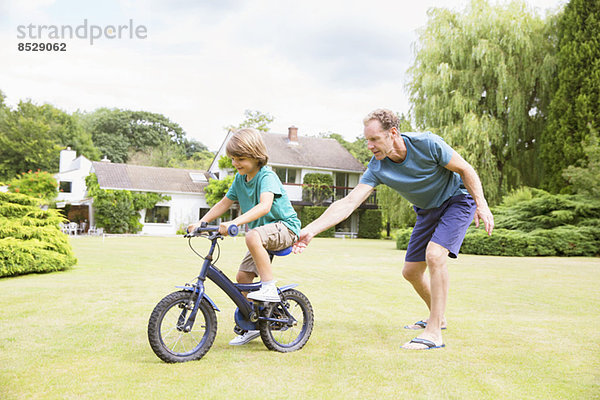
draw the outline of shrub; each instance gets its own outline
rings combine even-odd
[[[493,210],[496,226],[490,238],[482,228],[476,229],[472,225],[468,230],[461,248],[461,253],[470,254],[505,256],[600,256],[600,200],[580,195],[552,195],[540,189],[523,188],[505,197],[502,204]],[[397,230],[397,249],[406,250],[412,229]]]
[[[404,228],[396,231],[396,248],[399,250],[406,250],[412,233],[413,228]]]
[[[502,229],[495,230],[490,238],[482,229],[469,228],[460,252],[467,254],[496,255],[501,256],[600,256],[600,234],[597,229],[590,227],[563,226],[551,229],[541,229],[530,232],[526,232]]]
[[[600,200],[579,195],[567,195],[563,194],[553,195],[539,189],[529,189],[532,198],[527,198],[526,193],[508,195],[504,202],[493,210],[496,227],[501,228],[530,232],[537,229],[551,229],[559,226],[570,225],[579,225],[587,220],[600,218]],[[521,197],[519,202],[515,197]]]
[[[48,272],[68,269],[77,262],[67,238],[60,230],[59,223],[65,221],[57,210],[43,210],[39,208],[39,200],[28,196],[16,193],[0,193],[0,277],[11,276],[32,273]]]
[[[300,218],[302,227],[304,227],[322,215],[328,207],[316,206],[308,206],[303,208],[300,214]],[[335,227],[332,227],[317,235],[317,237],[334,237],[335,233]]]
[[[382,214],[380,210],[363,210],[359,216],[359,226],[358,237],[360,238],[379,239],[381,235],[382,221]]]
[[[140,221],[140,216],[139,212],[144,209],[153,208],[159,201],[170,200],[170,196],[167,196],[155,193],[149,193],[133,192],[125,190],[108,190],[100,189],[95,174],[90,174],[86,179],[86,183],[89,195],[94,198],[94,214],[97,226],[105,229],[107,233],[136,233],[140,231],[143,226]]]
[[[8,184],[9,192],[25,194],[29,196],[41,199],[48,203],[55,199],[58,193],[57,188],[58,184],[54,178],[49,172],[39,171],[34,172],[30,171],[22,174],[12,180]]]

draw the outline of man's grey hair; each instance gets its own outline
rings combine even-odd
[[[399,128],[399,119],[396,113],[390,110],[386,109],[376,109],[367,115],[363,120],[363,124],[366,125],[369,121],[374,120],[379,121],[382,127],[385,131],[389,130],[394,127]]]

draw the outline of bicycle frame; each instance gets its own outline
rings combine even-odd
[[[192,311],[182,328],[186,332],[191,331],[200,305],[200,301],[204,298],[210,303],[215,310],[220,311],[214,302],[206,295],[205,290],[204,283],[207,278],[216,284],[220,289],[224,291],[237,306],[239,311],[245,320],[252,324],[260,320],[271,320],[274,322],[285,322],[285,321],[263,317],[259,317],[259,310],[257,304],[248,301],[242,292],[254,291],[260,289],[261,283],[240,284],[234,283],[220,270],[212,264],[214,251],[217,245],[217,240],[222,237],[219,233],[211,229],[210,234],[208,238],[211,242],[210,249],[205,257],[201,270],[194,285],[178,286],[176,287],[189,291],[193,291],[198,294]],[[296,321],[289,313],[285,307],[282,307],[288,318],[287,324],[292,324]],[[298,286],[297,284],[292,284],[279,288],[280,293]],[[208,231],[207,227],[199,230]],[[274,254],[270,254],[271,261]]]

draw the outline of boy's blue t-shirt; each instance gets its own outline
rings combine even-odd
[[[251,229],[271,223],[280,222],[284,224],[297,235],[299,235],[301,224],[282,184],[277,175],[268,166],[263,166],[255,176],[248,183],[246,180],[246,175],[241,175],[237,173],[231,186],[226,195],[229,199],[239,202],[242,213],[246,212],[255,206],[260,203],[260,195],[265,192],[270,192],[274,194],[274,199],[270,212],[256,220],[248,223]]]
[[[396,163],[388,158],[379,161],[373,157],[370,162],[367,169],[361,178],[359,182],[375,187],[380,184],[384,184],[394,189],[413,204],[420,208],[427,209],[439,207],[443,202],[451,197],[462,194],[468,194],[460,175],[445,168],[453,154],[453,149],[440,137],[430,132],[419,133],[401,134],[407,149],[406,159],[400,163]]]

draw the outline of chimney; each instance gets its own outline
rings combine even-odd
[[[102,158],[101,162],[110,163],[111,163],[111,160],[107,158],[106,154],[103,159]]]
[[[290,144],[298,144],[298,128],[292,125],[288,129],[288,140]]]
[[[59,166],[59,172],[69,171],[72,162],[76,159],[76,151],[70,149],[72,148],[68,147],[67,148],[60,151]]]

